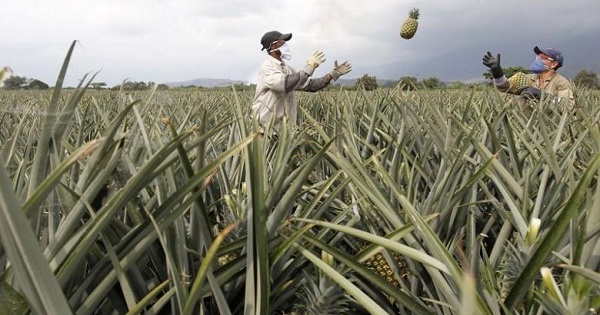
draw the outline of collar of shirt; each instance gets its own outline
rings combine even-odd
[[[277,60],[279,59],[272,57],[274,56],[269,55],[269,62],[277,65],[285,75],[286,74],[289,72],[287,68],[287,64],[283,61]]]
[[[554,78],[556,74],[556,72],[552,72],[551,75],[548,76],[544,81],[544,82],[548,82],[552,80],[552,78]],[[540,81],[541,75],[539,74],[535,74],[534,76],[535,80],[539,82]]]
[[[281,65],[285,65],[285,63],[274,57],[270,55],[269,54],[268,59],[269,61],[273,63],[275,63]]]

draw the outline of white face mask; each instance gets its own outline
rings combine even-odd
[[[281,54],[281,58],[287,60],[291,60],[292,56],[290,47],[286,44],[288,43],[284,43],[282,46],[272,51],[274,51],[279,50]]]

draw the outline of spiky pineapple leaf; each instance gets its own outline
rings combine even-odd
[[[588,190],[588,186],[595,176],[597,171],[600,166],[600,153],[597,153],[594,157],[589,166],[578,183],[577,186],[559,215],[547,234],[542,239],[539,246],[532,255],[532,257],[525,267],[523,271],[519,276],[508,295],[505,301],[506,306],[510,309],[514,309],[521,301],[529,289],[531,283],[546,260],[569,226],[572,219],[579,209]]]
[[[70,306],[56,278],[50,269],[47,261],[42,252],[35,235],[23,211],[21,204],[14,192],[9,177],[5,168],[0,166],[0,214],[0,239],[11,263],[18,284],[29,303],[32,310],[39,314],[73,314]],[[0,164],[4,165],[4,162],[0,160]]]
[[[0,314],[25,314],[28,309],[28,304],[24,297],[15,290],[7,283],[2,279],[0,279]]]
[[[599,284],[600,284],[600,273],[596,271],[586,268],[578,266],[569,265],[563,264],[559,264],[558,267],[568,270],[572,271],[583,276],[588,279]]]

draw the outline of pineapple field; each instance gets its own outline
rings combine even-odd
[[[372,91],[337,89],[297,95],[300,116],[297,125],[285,124],[277,138],[261,134],[249,115],[253,92],[230,90],[177,90],[130,92],[86,89],[94,77],[84,78],[76,89],[60,88],[68,66],[68,56],[53,91],[0,91],[0,278],[0,314],[509,314],[596,314],[600,308],[600,206],[598,176],[600,161],[600,93],[577,88],[578,106],[576,112],[562,112],[547,103],[534,104],[525,114],[515,98],[500,93],[493,88],[404,92],[400,87]]]

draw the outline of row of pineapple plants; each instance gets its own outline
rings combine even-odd
[[[285,124],[278,140],[256,133],[256,126],[248,117],[252,93],[232,91],[153,91],[134,93],[86,90],[94,75],[74,91],[60,90],[73,49],[72,45],[52,93],[3,92],[0,125],[2,167],[0,171],[1,269],[0,313],[69,314],[461,314],[585,314],[599,308],[599,262],[597,181],[599,132],[598,94],[580,89],[577,114],[558,112],[550,104],[539,104],[525,116],[516,101],[490,89],[483,92],[455,91],[405,92],[399,89],[383,89],[371,92],[341,90],[298,95],[301,111],[298,125]]]

